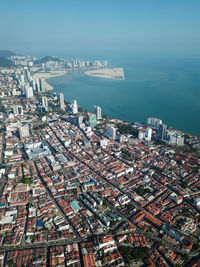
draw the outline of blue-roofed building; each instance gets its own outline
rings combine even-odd
[[[40,220],[37,221],[37,226],[43,226],[43,222]]]
[[[76,212],[80,209],[82,208],[79,206],[79,202],[77,201],[73,201],[69,203],[74,212]]]
[[[74,133],[70,133],[71,138],[72,137],[74,137],[78,134]]]
[[[26,153],[29,159],[29,160],[36,159],[46,156],[51,155],[51,151],[50,150],[45,142],[36,142],[38,143],[33,143],[25,144],[24,147]]]

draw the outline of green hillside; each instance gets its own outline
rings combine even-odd
[[[0,50],[0,57],[9,58],[12,56],[17,55],[11,51],[7,50]]]
[[[48,56],[46,56],[42,58],[35,61],[35,64],[40,64],[45,63],[49,61],[58,61],[58,62],[62,61],[60,58],[56,57]]]
[[[0,57],[0,67],[9,67],[14,66],[14,62],[8,59],[1,56]]]

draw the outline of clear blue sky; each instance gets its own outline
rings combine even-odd
[[[58,51],[75,50],[115,50],[148,49],[157,50],[168,49],[175,50],[179,49],[189,51],[198,51],[200,48],[200,0],[56,0],[6,0],[1,2],[0,7],[0,49],[8,49],[19,52],[36,52],[41,51],[47,54]]]

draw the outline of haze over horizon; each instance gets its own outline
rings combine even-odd
[[[176,53],[200,54],[200,37],[199,33],[200,23],[199,17],[200,1],[196,0],[189,1],[183,0],[179,0],[175,1],[171,0],[165,1],[156,0],[152,1],[118,0],[107,0],[97,1],[87,0],[83,1],[79,0],[69,1],[59,0],[41,1],[10,0],[1,2],[1,10],[0,23],[4,26],[0,28],[1,44],[0,49],[8,49],[21,54],[39,54],[43,55],[60,53],[68,51],[106,51],[112,50],[141,51],[165,51]]]

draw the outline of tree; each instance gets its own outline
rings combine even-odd
[[[72,190],[75,195],[77,195],[77,190],[78,189],[74,188]]]
[[[106,198],[106,201],[105,199],[103,203],[106,207],[110,207],[110,203]]]
[[[120,133],[121,134],[132,134],[130,135],[137,136],[138,134],[138,129],[135,128],[132,124],[128,123],[124,124],[121,123],[117,124],[118,130]]]
[[[188,183],[187,182],[183,182],[182,185],[182,186],[185,190],[188,186]]]

